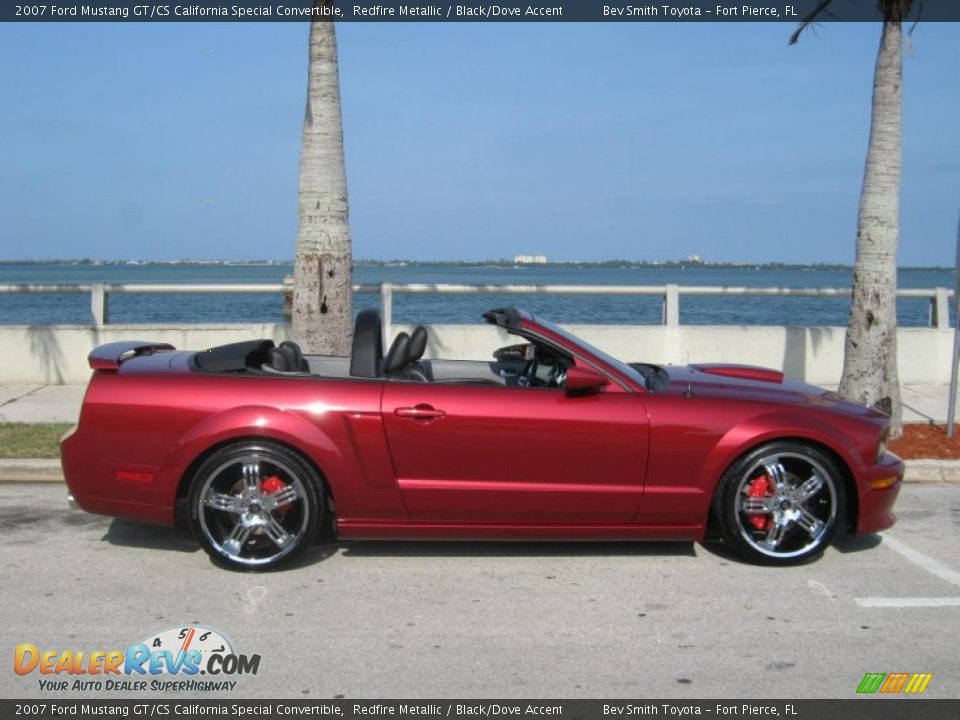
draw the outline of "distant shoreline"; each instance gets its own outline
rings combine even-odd
[[[518,263],[512,260],[402,260],[354,259],[354,265],[360,267],[491,267],[535,269],[540,268],[645,268],[684,269],[688,268],[707,269],[790,270],[838,270],[853,271],[853,265],[834,263],[735,262],[731,261],[719,262],[680,260],[654,261],[636,261],[617,259],[601,261],[568,261],[537,263]],[[171,266],[182,265],[239,266],[293,266],[293,260],[226,260],[222,259],[206,260],[115,260],[69,259],[27,260],[0,260],[0,266],[32,265],[115,266]],[[897,270],[914,271],[954,271],[952,266],[899,266]]]

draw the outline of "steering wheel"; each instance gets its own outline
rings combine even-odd
[[[531,387],[534,385],[538,368],[538,361],[535,355],[526,362],[526,363],[518,376],[517,381],[518,386],[525,387]]]
[[[563,387],[566,379],[566,372],[564,366],[559,362],[552,366],[546,383],[547,387]]]

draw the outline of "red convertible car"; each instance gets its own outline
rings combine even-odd
[[[744,559],[767,564],[797,563],[821,552],[840,530],[868,534],[891,526],[904,464],[886,449],[889,418],[819,388],[786,380],[779,371],[738,365],[661,366],[623,363],[529,312],[506,307],[485,313],[485,320],[518,338],[487,361],[423,359],[428,330],[400,333],[384,355],[379,314],[373,309],[358,314],[350,357],[304,356],[295,344],[253,340],[190,353],[156,342],[119,342],[96,347],[89,359],[93,373],[77,426],[62,440],[62,464],[72,498],[86,511],[157,523],[189,525],[204,549],[220,564],[239,569],[269,569],[291,561],[330,528],[342,539],[721,540]]]

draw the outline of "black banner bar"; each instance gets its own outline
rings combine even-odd
[[[344,22],[736,22],[777,22],[796,23],[802,21],[822,4],[819,0],[659,0],[631,2],[623,0],[460,0],[334,0],[330,5],[315,7],[311,0],[185,0],[181,3],[164,0],[39,0],[35,2],[4,2],[0,8],[0,22],[287,22],[317,19]],[[880,20],[876,0],[834,0],[817,17],[817,22],[859,22]],[[960,22],[960,2],[956,0],[916,0],[907,21]]]
[[[520,718],[524,720],[612,720],[616,718],[734,718],[752,720],[778,718],[785,720],[954,720],[960,715],[960,700],[923,699],[919,697],[908,698],[821,700],[554,700],[307,700],[302,699],[280,700],[224,699],[220,700],[156,699],[134,700],[93,699],[79,700],[0,700],[0,717],[7,719],[24,718],[92,718],[111,717],[198,720],[219,717],[269,719],[305,717],[344,720],[423,720],[446,718],[461,720]]]

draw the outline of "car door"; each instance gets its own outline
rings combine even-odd
[[[439,383],[387,382],[382,398],[382,412],[388,444],[398,482],[411,519],[420,522],[506,523],[628,523],[636,513],[643,487],[649,436],[646,410],[641,396],[612,385],[595,393],[569,393],[563,389]]]

